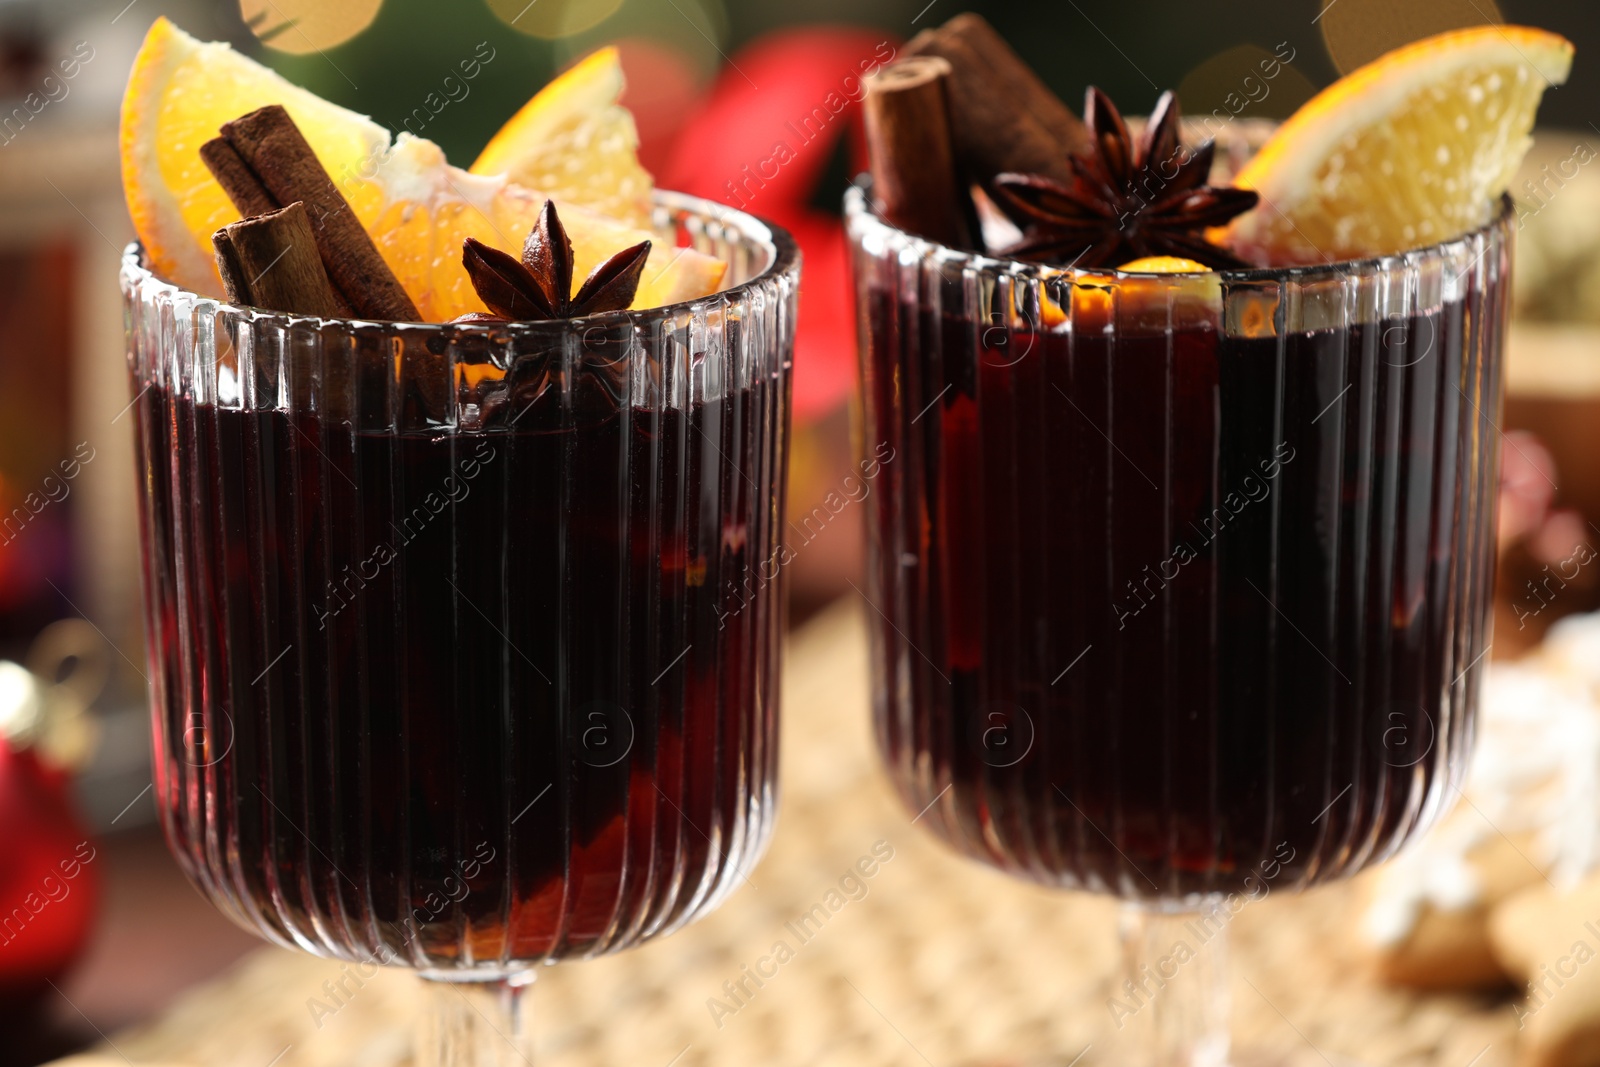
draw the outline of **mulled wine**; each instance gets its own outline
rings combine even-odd
[[[144,382],[136,405],[143,465],[150,656],[155,696],[158,806],[188,874],[227,912],[282,942],[359,960],[503,973],[544,961],[616,951],[690,921],[731,889],[762,846],[773,815],[780,582],[730,605],[723,602],[776,547],[784,389],[775,365],[680,404],[627,399],[639,360],[598,362],[564,376],[534,354],[502,376],[485,364],[456,366],[460,381],[479,382],[456,407],[475,429],[439,421],[427,366],[396,390],[383,348],[358,355],[347,395],[325,369],[318,403],[256,404],[252,399],[300,392],[308,382],[257,382],[243,402],[220,400],[199,383]]]
[[[863,100],[871,176],[846,194],[864,385],[861,446],[897,455],[869,516],[868,598],[877,739],[907,810],[967,856],[1045,884],[1117,894],[1127,1004],[1107,1003],[1116,1030],[1139,1011],[1139,1046],[1107,1053],[1113,1061],[1212,1066],[1271,1055],[1231,1056],[1223,931],[1234,912],[1271,889],[1296,889],[1348,875],[1387,856],[1450,806],[1471,744],[1493,585],[1502,352],[1509,295],[1511,201],[1505,196],[1545,89],[1566,80],[1574,49],[1560,35],[1529,27],[1473,27],[1410,43],[1348,73],[1274,128],[1221,111],[1184,124],[1176,92],[1161,92],[1146,119],[1127,121],[1107,93],[1088,85],[1080,120],[985,21],[970,12],[921,30]],[[1267,81],[1285,65],[1273,57],[1258,64]]]
[[[1328,272],[1299,280],[1028,277],[983,277],[925,261],[921,287],[884,288],[881,263],[858,249],[867,447],[887,441],[898,455],[869,520],[876,726],[881,749],[906,806],[958,850],[1026,878],[1146,899],[1244,892],[1266,864],[1286,886],[1339,878],[1389,854],[1440,809],[1470,737],[1492,585],[1500,334],[1506,297],[1503,251],[1494,233],[1457,251],[1386,311],[1380,289]]]

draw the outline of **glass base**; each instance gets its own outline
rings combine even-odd
[[[534,1062],[530,994],[537,973],[532,970],[484,979],[441,971],[420,973],[431,1001],[423,1010],[417,1027],[413,1067],[531,1067]]]
[[[1138,1062],[1149,1067],[1228,1067],[1230,1060],[1230,1009],[1227,924],[1233,918],[1225,906],[1196,910],[1168,910],[1155,906],[1125,904],[1121,910],[1119,928],[1123,957],[1123,970],[1108,992],[1106,1007],[1120,1044],[1145,1053],[1136,1060],[1121,1055],[1122,1062]]]
[[[1359,1062],[1317,1047],[1285,1016],[1283,1027],[1296,1031],[1283,1042],[1271,1041],[1271,1049],[1235,1045],[1231,1038],[1232,983],[1229,962],[1229,926],[1245,898],[1235,896],[1196,906],[1124,903],[1118,920],[1123,969],[1109,983],[1105,1000],[1111,1031],[1080,1060],[1080,1067],[1096,1062],[1112,1062],[1130,1067],[1363,1067]],[[1265,991],[1241,987],[1238,996],[1266,998]]]

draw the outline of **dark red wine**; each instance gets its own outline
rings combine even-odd
[[[631,363],[566,384],[531,357],[462,402],[458,425],[442,423],[422,375],[396,392],[380,349],[348,396],[327,380],[258,383],[244,403],[137,382],[159,808],[175,850],[191,876],[225,912],[284,943],[354,959],[502,972],[542,961],[610,952],[678,927],[711,907],[753,861],[767,835],[774,802],[780,581],[729,604],[725,592],[777,547],[784,399],[779,375],[685,402],[629,403]]]
[[[1491,593],[1503,270],[1464,286],[1464,295],[1402,317],[1332,315],[1332,325],[1274,336],[1275,282],[1264,286],[1260,324],[1177,319],[1118,305],[1115,329],[1082,309],[1072,328],[998,327],[927,300],[865,286],[865,446],[887,441],[896,451],[870,520],[877,736],[905,804],[960,851],[1027,878],[1148,899],[1245,891],[1265,867],[1286,886],[1331,880],[1385,856],[1442,807],[1470,736]],[[961,308],[961,289],[946,287],[944,304]]]

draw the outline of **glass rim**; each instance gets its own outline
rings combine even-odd
[[[1233,283],[1272,282],[1300,284],[1358,276],[1367,278],[1462,253],[1491,238],[1517,211],[1509,192],[1501,195],[1499,206],[1485,223],[1455,238],[1396,253],[1320,263],[1277,267],[1254,267],[1173,274],[1119,270],[1115,268],[1054,266],[963,250],[905,231],[882,218],[872,207],[865,193],[872,181],[865,174],[846,190],[844,207],[847,230],[859,225],[885,238],[919,250],[920,254],[952,267],[992,273],[1086,284],[1102,284],[1107,281],[1171,279],[1178,280],[1211,279]]]
[[[699,196],[658,188],[651,193],[653,206],[694,214],[739,231],[742,237],[765,250],[769,260],[760,271],[736,285],[696,298],[645,309],[614,311],[577,318],[483,323],[411,321],[307,315],[258,308],[200,294],[160,276],[143,262],[142,245],[136,238],[123,249],[120,260],[123,294],[148,288],[163,290],[170,296],[205,302],[243,323],[286,326],[379,327],[412,334],[504,331],[521,336],[536,333],[568,333],[575,327],[582,329],[647,325],[668,320],[711,302],[736,302],[775,279],[798,271],[802,256],[797,240],[784,228],[771,221]]]

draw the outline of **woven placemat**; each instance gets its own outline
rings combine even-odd
[[[954,1067],[1122,1064],[1132,1059],[1140,1018],[1119,1031],[1108,1008],[1117,956],[1115,906],[1104,899],[1035,888],[955,857],[911,822],[879,771],[870,736],[864,607],[859,600],[835,608],[794,635],[785,668],[782,804],[776,837],[766,859],[721,909],[687,930],[627,954],[545,970],[534,992],[539,1034],[538,1067],[591,1064],[679,1067],[768,1065]],[[1351,890],[1340,885],[1303,895],[1276,894],[1246,908],[1232,921],[1234,1017],[1238,1041],[1267,1063],[1506,1067],[1515,1061],[1516,1020],[1509,1005],[1491,998],[1411,994],[1376,984],[1356,947]],[[265,947],[224,977],[193,991],[152,1024],[116,1036],[94,1054],[63,1062],[79,1067],[144,1064],[220,1067],[384,1067],[407,1064],[411,1022],[420,1006],[416,979],[402,971],[381,972],[320,1025],[309,1004],[341,965]],[[803,943],[789,924],[830,900],[828,891],[876,845],[888,860]],[[782,940],[794,954],[737,1006],[725,992]]]

